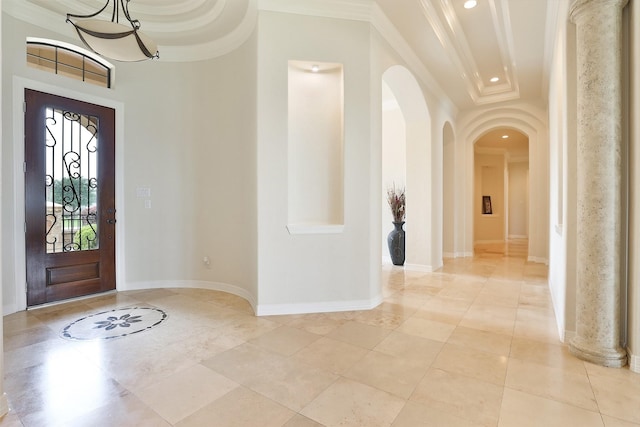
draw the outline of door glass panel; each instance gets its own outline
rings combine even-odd
[[[45,176],[46,194],[46,253],[53,253],[90,250],[99,249],[97,214],[99,210],[97,204],[97,193],[98,121],[97,117],[47,107],[46,111],[45,162],[46,172]]]

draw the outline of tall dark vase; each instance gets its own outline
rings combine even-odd
[[[389,234],[387,240],[392,263],[399,266],[403,265],[405,261],[405,232],[402,228],[405,222],[393,222],[394,228]]]

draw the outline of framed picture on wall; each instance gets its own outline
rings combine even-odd
[[[482,196],[482,214],[492,214],[491,196]]]

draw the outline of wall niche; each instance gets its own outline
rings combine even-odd
[[[288,229],[290,233],[321,233],[342,232],[344,219],[344,161],[343,157],[344,133],[344,81],[342,64],[291,60],[288,64]]]

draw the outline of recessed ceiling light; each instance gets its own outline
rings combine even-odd
[[[507,134],[503,135],[502,134],[502,139],[506,139],[509,138],[509,135],[505,135]]]
[[[477,6],[477,0],[469,0],[465,1],[464,5],[463,5],[465,9],[471,9]]]
[[[499,81],[501,79],[498,77],[492,77],[490,80],[490,82],[495,83]]]
[[[312,72],[317,73],[319,70],[319,66],[314,64],[313,66],[312,64],[311,70]]]

